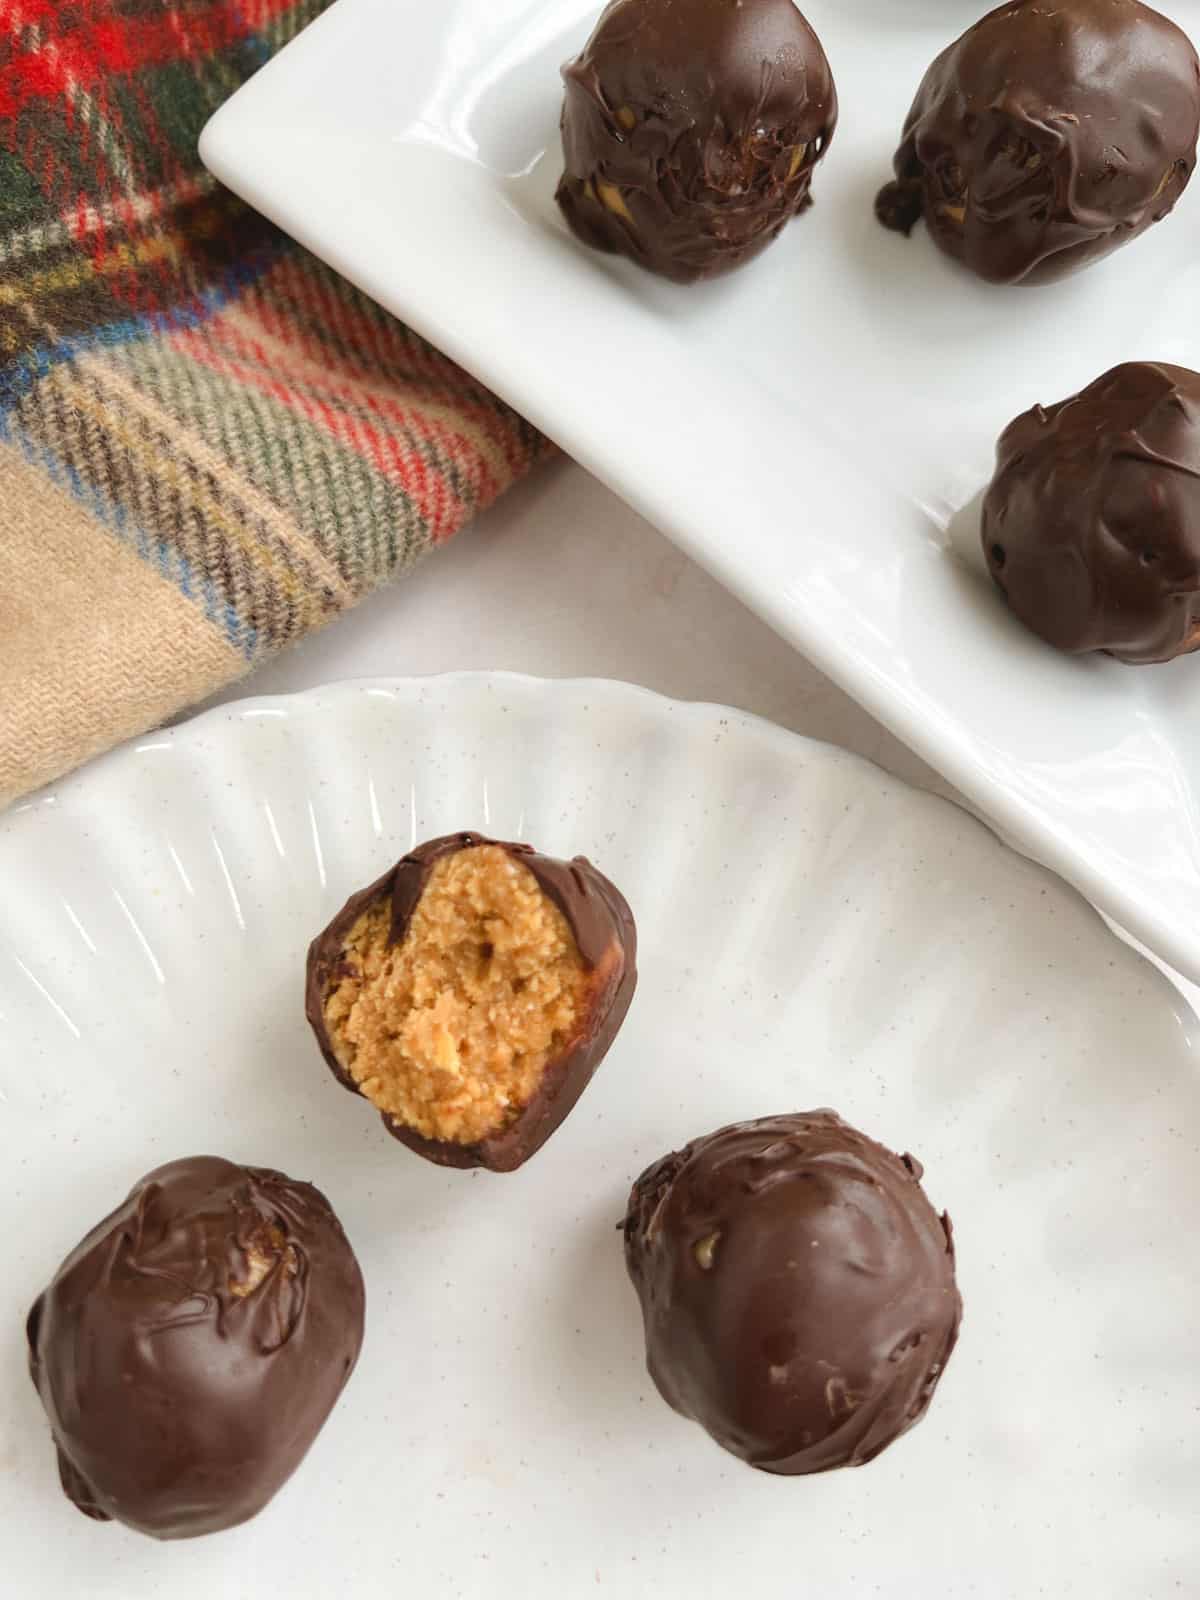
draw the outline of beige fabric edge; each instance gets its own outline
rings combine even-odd
[[[0,442],[0,807],[60,776],[119,741],[144,733],[184,706],[200,700],[244,673],[248,664],[193,604],[66,493],[53,487],[10,446]]]

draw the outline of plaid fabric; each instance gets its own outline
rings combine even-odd
[[[209,113],[324,6],[318,0],[0,0],[0,803],[49,779],[91,754],[200,698],[332,617],[456,530],[532,464],[546,446],[533,430],[467,375],[220,188],[197,163],[196,140]]]

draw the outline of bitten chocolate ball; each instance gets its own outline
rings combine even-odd
[[[1016,0],[989,13],[932,62],[916,95],[894,160],[895,180],[879,193],[875,211],[885,226],[908,233],[922,215],[937,246],[989,282],[1033,285],[1064,277],[1135,238],[1170,212],[1191,178],[1200,123],[1200,64],[1190,40],[1175,24],[1137,0],[1056,0],[1054,6]]]
[[[442,1165],[512,1171],[538,1150],[574,1106],[624,1021],[636,985],[636,935],[631,911],[620,892],[582,856],[566,863],[539,854],[530,847],[462,833],[428,842],[351,900],[309,949],[306,1011],[323,1054],[339,1080],[378,1108],[390,1133],[421,1155]]]
[[[581,55],[562,69],[566,90],[561,124],[565,167],[556,198],[568,222],[582,241],[600,250],[623,254],[654,272],[683,283],[709,277],[746,263],[777,236],[788,221],[811,205],[811,173],[828,147],[836,125],[837,97],[828,62],[815,32],[791,0],[611,0]]]
[[[1073,397],[1047,408],[1037,405],[1011,423],[998,441],[996,470],[982,507],[982,542],[990,573],[1020,620],[1056,648],[1071,653],[1105,651],[1127,663],[1163,662],[1196,649],[1200,642],[1200,373],[1161,363],[1135,362],[1117,366]]]
[[[233,1527],[258,1514],[299,1465],[335,1404],[357,1361],[363,1334],[364,1288],[356,1258],[326,1198],[316,1189],[272,1171],[200,1156],[160,1167],[139,1182],[121,1206],[92,1230],[66,1259],[26,1321],[30,1372],[52,1427],[63,1490],[81,1512],[97,1520],[115,1520],[160,1539],[188,1538]]]
[[[642,1305],[649,1372],[663,1397],[679,1413],[700,1423],[719,1445],[755,1467],[782,1475],[806,1474],[869,1462],[923,1415],[954,1347],[961,1316],[949,1219],[934,1212],[920,1185],[921,1166],[910,1156],[897,1157],[827,1111],[769,1117],[726,1127],[653,1164],[634,1184],[624,1225],[626,1264]]]

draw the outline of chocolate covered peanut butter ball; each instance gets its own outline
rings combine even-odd
[[[879,193],[875,211],[885,226],[908,233],[921,217],[938,247],[989,282],[1034,285],[1061,278],[1131,241],[1170,212],[1192,176],[1200,123],[1200,63],[1190,40],[1174,23],[1137,0],[1014,0],[987,14],[944,51],[928,69],[909,113],[894,161],[895,180]]]
[[[924,1415],[956,1342],[961,1313],[950,1224],[932,1208],[921,1187],[921,1166],[910,1156],[897,1157],[828,1111],[770,1117],[727,1126],[656,1162],[634,1184],[624,1225],[626,1265],[641,1302],[649,1371],[663,1398],[679,1413],[700,1423],[718,1444],[756,1468],[782,1475],[801,1475],[869,1462]]]
[[[1200,646],[1200,373],[1166,363],[1129,362],[1110,370],[1076,395],[1049,407],[1035,406],[1010,423],[998,442],[996,471],[982,505],[982,542],[990,573],[1017,617],[1050,644],[1070,654],[1102,650],[1128,663],[1163,663]]]
[[[27,1317],[28,1363],[57,1447],[62,1488],[78,1509],[96,1520],[116,1520],[160,1540],[186,1538],[231,1528],[259,1513],[300,1464],[342,1392],[358,1357],[364,1331],[364,1286],[355,1255],[327,1200],[318,1190],[275,1171],[199,1156],[160,1167],[138,1182],[122,1205],[94,1228],[68,1256]]]
[[[611,0],[581,55],[562,70],[566,88],[562,120],[564,171],[556,198],[567,220],[580,239],[599,250],[624,254],[651,271],[682,283],[708,277],[742,265],[775,239],[789,220],[811,205],[811,174],[833,138],[838,96],[820,40],[792,0]]]
[[[378,881],[354,896],[309,949],[306,1012],[325,1059],[342,1083],[378,1108],[390,1133],[411,1149],[440,1165],[510,1171],[533,1155],[570,1112],[613,1041],[630,1005],[636,982],[636,935],[631,910],[616,887],[583,857],[560,862],[529,847],[462,832],[432,841],[411,852]]]

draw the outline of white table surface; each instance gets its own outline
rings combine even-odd
[[[403,581],[380,591],[345,616],[211,701],[212,705],[252,694],[289,692],[348,677],[431,674],[460,669],[512,670],[548,677],[594,676],[629,680],[678,699],[715,701],[748,710],[805,734],[848,747],[917,784],[951,793],[929,768],[663,537],[583,469],[561,458],[535,472]]]

